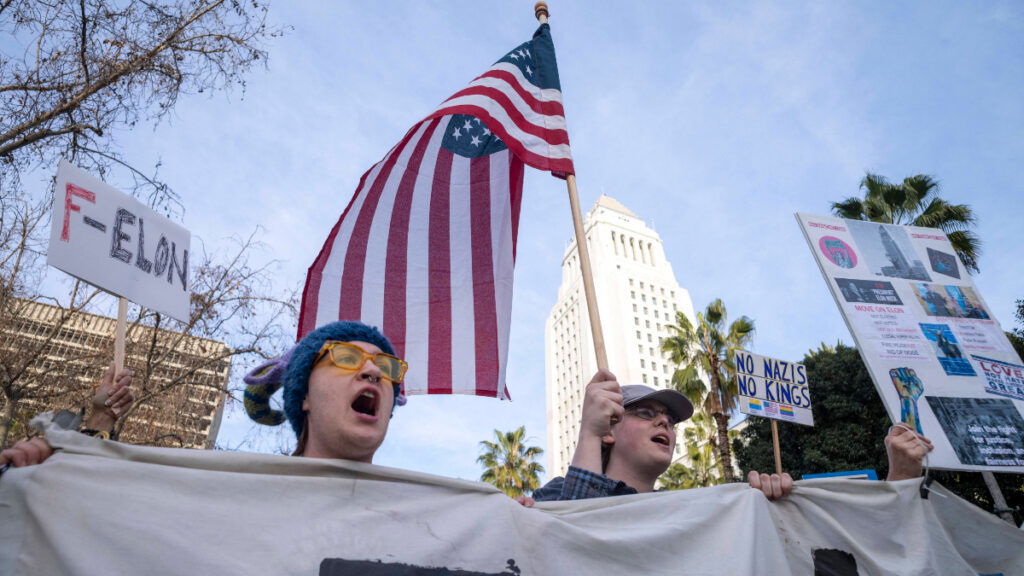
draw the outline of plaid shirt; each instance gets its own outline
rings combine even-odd
[[[539,489],[534,491],[532,496],[537,502],[550,501],[575,500],[632,494],[636,494],[637,490],[620,481],[612,479],[607,476],[576,467],[570,466],[565,477],[556,477]]]

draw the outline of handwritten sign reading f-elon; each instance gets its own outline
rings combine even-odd
[[[736,375],[739,396],[738,400],[740,411],[749,414],[813,426],[813,418],[806,370],[804,365],[761,356],[744,351],[737,351],[735,355]]]
[[[62,160],[58,170],[52,216],[52,227],[47,260],[49,264],[109,292],[183,321],[188,320],[190,299],[189,278],[190,233],[136,200]]]

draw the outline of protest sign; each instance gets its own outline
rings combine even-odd
[[[58,169],[53,205],[51,234],[47,258],[48,264],[109,292],[182,321],[188,321],[190,305],[189,264],[190,232],[137,201],[63,160]]]
[[[936,485],[933,498],[920,498],[920,481],[878,482],[839,479],[799,481],[784,502],[772,502],[745,484],[564,502],[543,502],[527,509],[490,485],[349,461],[232,452],[167,449],[124,445],[51,428],[46,436],[59,451],[43,465],[8,470],[0,480],[0,574],[15,576],[42,574],[226,574],[418,576],[471,576],[651,574],[707,575],[712,574],[932,574],[936,575],[993,574],[1024,576],[1024,533]]]
[[[736,375],[739,397],[738,402],[739,408],[742,413],[813,426],[810,393],[804,365],[766,357],[739,350],[735,352]]]
[[[902,423],[933,440],[934,448],[926,463],[934,468],[1024,473],[1024,367],[942,230],[797,214],[802,230],[893,421]]]

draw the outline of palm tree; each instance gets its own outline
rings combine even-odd
[[[476,461],[484,466],[484,471],[480,478],[481,481],[490,483],[514,499],[536,489],[540,486],[538,475],[544,471],[543,465],[533,461],[543,453],[543,449],[525,445],[525,426],[509,432],[494,430],[495,442],[485,441],[480,442],[483,453]]]
[[[674,463],[659,479],[661,487],[668,490],[689,489],[716,485],[722,482],[722,478],[715,473],[716,467],[713,451],[717,436],[717,425],[706,413],[699,412],[694,414],[683,431],[685,449],[689,460],[688,464]]]
[[[901,183],[893,184],[882,176],[867,172],[859,187],[866,193],[863,198],[851,197],[831,205],[833,214],[843,218],[894,224],[938,228],[947,234],[962,263],[972,273],[979,272],[977,260],[981,252],[981,241],[971,230],[977,221],[970,207],[964,204],[954,205],[938,197],[940,184],[931,176],[920,174],[905,178]]]
[[[724,304],[719,298],[708,304],[705,311],[697,314],[696,328],[682,312],[677,312],[675,325],[668,325],[671,335],[662,342],[662,352],[678,367],[672,377],[673,386],[692,401],[696,409],[705,413],[716,422],[717,434],[714,449],[725,482],[735,481],[728,435],[729,414],[734,411],[737,388],[733,376],[735,372],[734,352],[745,347],[753,337],[754,321],[744,315],[727,326],[727,314]]]

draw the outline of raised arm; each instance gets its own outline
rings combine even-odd
[[[623,399],[618,382],[610,371],[598,371],[587,386],[583,403],[579,437],[572,461],[572,466],[590,471],[598,474],[602,473],[602,444],[607,441],[611,442],[611,427],[624,416]]]

